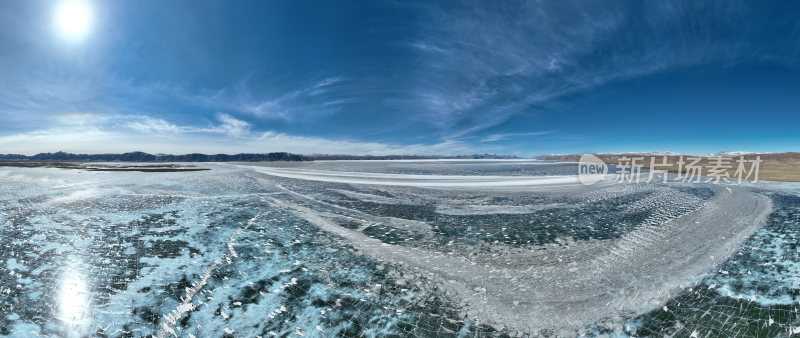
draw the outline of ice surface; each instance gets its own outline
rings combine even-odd
[[[564,176],[485,176],[429,175],[391,174],[329,171],[301,169],[267,168],[258,168],[257,171],[273,176],[333,183],[360,184],[391,186],[434,187],[507,187],[520,186],[578,184],[578,179],[576,175]]]
[[[487,336],[607,334],[632,335],[787,335],[800,326],[797,317],[798,296],[797,243],[800,202],[796,187],[768,184],[728,190],[703,185],[659,184],[580,186],[574,178],[575,164],[493,160],[489,161],[401,161],[277,163],[253,165],[207,164],[211,171],[184,173],[95,172],[37,168],[0,168],[0,335],[21,336],[299,336]]]

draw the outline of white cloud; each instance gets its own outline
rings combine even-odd
[[[161,134],[166,133],[170,134],[180,132],[182,131],[182,128],[168,122],[162,119],[157,119],[144,116],[138,118],[134,121],[128,122],[124,125],[129,128],[137,131],[143,133],[154,133]]]
[[[416,80],[412,96],[395,99],[413,107],[418,103],[425,104],[412,113],[422,115],[415,120],[438,127],[451,138],[472,135],[507,121],[515,115],[533,112],[536,108],[573,93],[589,90],[615,81],[644,76],[668,69],[703,64],[714,61],[734,61],[749,52],[746,43],[735,34],[724,33],[749,29],[738,20],[745,13],[738,2],[718,6],[695,2],[669,2],[656,6],[630,6],[624,3],[604,4],[589,4],[580,1],[524,2],[489,2],[454,8],[430,3],[407,5],[427,15],[418,29],[419,35],[406,43],[422,60],[418,68],[409,70]],[[674,34],[676,28],[690,34]],[[695,21],[702,16],[708,21]]]
[[[446,141],[434,144],[399,145],[386,143],[328,139],[284,134],[271,131],[261,132],[252,131],[250,124],[225,114],[218,115],[219,124],[203,128],[177,125],[164,120],[142,116],[126,117],[130,121],[121,125],[100,124],[91,126],[66,124],[59,127],[14,134],[0,137],[0,147],[3,153],[13,153],[32,154],[47,152],[63,151],[77,153],[119,153],[133,151],[180,154],[191,153],[261,153],[283,151],[305,154],[317,153],[322,154],[354,154],[371,155],[394,154],[430,154],[453,155],[496,151],[498,148],[486,147],[475,148],[459,141]]]
[[[481,142],[494,142],[508,139],[510,137],[540,136],[553,133],[550,131],[536,131],[538,132],[514,133],[508,133],[492,134],[485,137],[481,139]]]
[[[339,97],[331,99],[321,99],[325,95],[331,93],[332,86],[343,81],[342,77],[329,77],[279,94],[271,95],[254,93],[247,80],[242,80],[234,86],[192,97],[188,99],[209,108],[246,114],[260,118],[280,120],[292,120],[303,114],[323,114],[333,111],[337,105],[348,102],[348,99]]]
[[[229,115],[225,114],[219,114],[218,118],[221,123],[216,129],[230,136],[237,137],[242,137],[247,136],[250,132],[251,125],[247,122],[239,120]]]
[[[147,134],[176,135],[183,133],[203,133],[222,134],[237,138],[243,137],[249,135],[251,130],[251,123],[237,119],[230,115],[221,113],[216,116],[220,124],[204,127],[179,126],[161,119],[144,116],[125,116],[117,117],[123,120],[131,120],[123,124],[124,127],[138,133]]]

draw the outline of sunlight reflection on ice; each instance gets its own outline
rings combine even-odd
[[[69,336],[80,336],[82,330],[86,328],[90,322],[91,316],[91,309],[90,308],[92,296],[91,290],[87,284],[87,277],[83,272],[82,266],[73,258],[70,263],[64,269],[60,284],[60,288],[58,292],[59,311],[58,318],[63,322],[65,333]]]

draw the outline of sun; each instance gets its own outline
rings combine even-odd
[[[66,0],[58,5],[55,14],[55,24],[57,33],[65,39],[71,41],[80,41],[88,35],[92,22],[92,11],[90,6],[87,2],[79,0]]]

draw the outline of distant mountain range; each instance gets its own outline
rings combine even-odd
[[[426,159],[513,159],[518,157],[506,155],[479,154],[460,156],[433,156],[411,155],[387,155],[383,156],[361,155],[334,155],[322,154],[302,155],[283,152],[261,153],[244,153],[232,155],[224,154],[201,154],[197,153],[181,155],[160,154],[156,155],[142,152],[131,152],[119,154],[75,154],[62,152],[42,153],[30,156],[17,154],[0,154],[0,161],[71,161],[120,162],[253,162],[276,161],[303,161],[326,160],[403,160]]]
[[[599,153],[593,154],[605,161],[610,160],[616,161],[619,157],[623,156],[632,157],[630,156],[660,157],[665,156],[671,158],[675,158],[679,156],[692,157],[699,157],[706,158],[719,156],[724,157],[738,158],[739,156],[743,156],[748,159],[758,156],[763,160],[775,160],[779,161],[794,160],[800,160],[800,153],[796,152],[774,153],[758,153],[737,151],[735,152],[723,151],[716,154],[699,155],[691,154],[683,154],[668,152],[637,152],[615,153]],[[566,161],[577,162],[583,154],[552,154],[535,157],[535,159],[541,160],[562,161]]]

